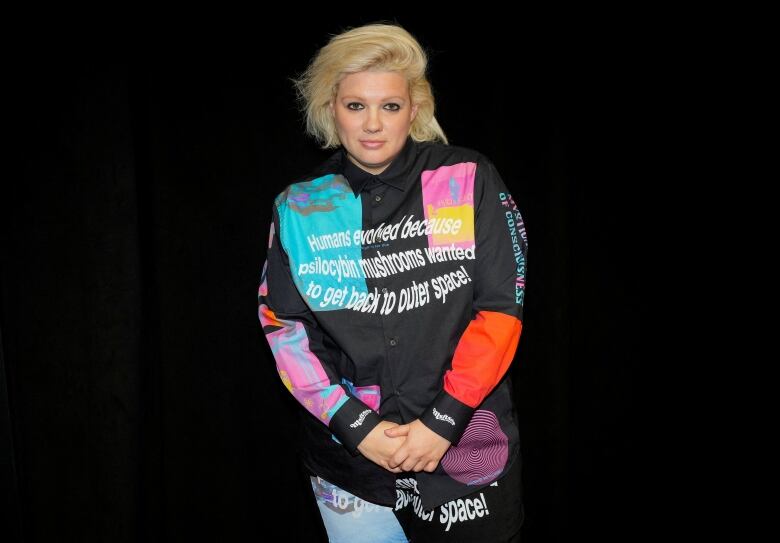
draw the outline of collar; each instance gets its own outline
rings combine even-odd
[[[339,171],[348,181],[357,198],[365,185],[371,178],[376,178],[380,181],[392,186],[400,190],[405,191],[408,185],[407,173],[417,155],[417,145],[409,134],[404,145],[400,152],[385,170],[376,176],[364,170],[352,162],[347,156],[346,150],[342,147],[340,153]]]

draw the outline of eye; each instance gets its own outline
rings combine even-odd
[[[361,104],[357,102],[352,102],[347,104],[347,109],[354,110],[356,111],[363,107],[362,104]],[[353,106],[357,106],[355,107],[353,109]]]
[[[386,104],[386,107],[390,108],[390,111],[398,111],[402,108],[401,107],[399,104],[395,103],[388,103],[390,104]]]

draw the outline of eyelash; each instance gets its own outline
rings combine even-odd
[[[388,103],[387,106],[396,106],[395,110],[394,108],[388,111],[395,112],[400,111],[402,107],[398,104],[394,103]],[[359,109],[354,109],[350,106],[356,105],[358,105],[362,106],[362,104],[355,102],[353,102],[346,105],[347,109],[353,111],[359,111]]]

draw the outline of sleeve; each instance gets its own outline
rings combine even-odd
[[[358,399],[348,394],[338,374],[336,362],[340,356],[335,345],[318,323],[315,316],[298,291],[291,276],[288,257],[282,245],[280,237],[280,221],[276,203],[274,203],[268,241],[267,255],[263,266],[258,294],[258,316],[276,362],[277,369],[282,381],[298,402],[328,427],[333,434],[353,456],[358,455],[357,447],[363,439],[381,420],[378,414]]]
[[[527,237],[523,220],[515,202],[493,164],[485,156],[478,160],[475,181],[475,277],[472,319],[459,340],[449,369],[444,373],[442,389],[420,418],[426,426],[456,444],[465,430],[475,410],[502,379],[511,364],[518,345],[522,327],[527,248]]]

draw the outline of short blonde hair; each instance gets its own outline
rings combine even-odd
[[[408,83],[411,102],[418,106],[417,114],[410,127],[410,136],[417,142],[439,140],[447,144],[447,139],[434,114],[435,105],[431,85],[426,76],[428,57],[418,41],[406,30],[396,24],[376,23],[350,29],[332,37],[327,44],[318,51],[304,72],[292,80],[306,123],[306,133],[314,137],[323,149],[334,148],[340,145],[334,119],[328,105],[337,94],[339,82],[347,75],[368,70],[397,72],[405,76]]]

